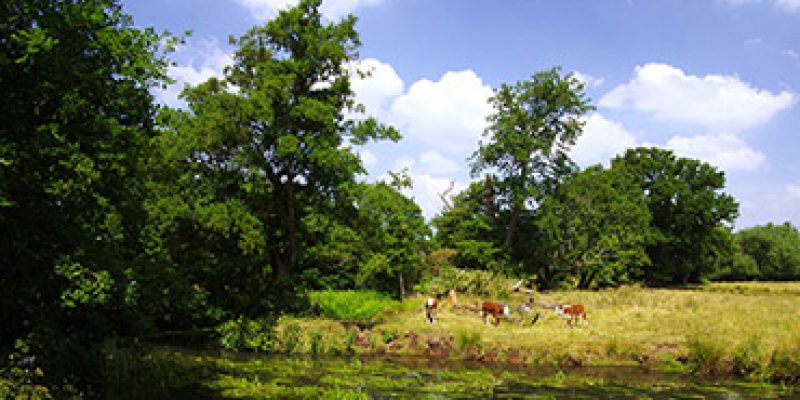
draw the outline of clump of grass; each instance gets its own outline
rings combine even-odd
[[[303,337],[303,333],[299,325],[295,321],[287,324],[279,335],[279,339],[283,352],[289,354],[302,352]]]
[[[752,336],[740,346],[736,350],[733,356],[732,365],[735,373],[741,376],[748,376],[758,378],[762,378],[768,363],[767,355],[763,350],[761,342],[754,336]]]
[[[718,342],[709,339],[708,335],[691,335],[687,340],[687,345],[689,349],[688,362],[694,372],[706,375],[724,373],[731,369],[726,356],[726,351],[722,348]]]
[[[371,321],[375,319],[381,311],[394,309],[397,306],[398,302],[383,294],[371,291],[318,291],[309,293],[309,299],[313,307],[319,311],[320,316],[334,319],[352,321]]]
[[[775,381],[793,384],[800,382],[800,348],[796,343],[794,346],[777,349],[773,353],[770,362],[769,371],[768,375]]]
[[[478,330],[461,330],[455,333],[455,340],[456,348],[460,354],[465,354],[478,352],[481,352],[483,348],[482,332]]]
[[[312,331],[314,332],[309,332],[308,336],[309,346],[309,353],[312,355],[316,355],[320,354],[324,352],[324,348],[322,346],[322,334],[317,331]]]
[[[355,354],[356,350],[356,346],[358,335],[359,330],[353,327],[353,328],[348,329],[347,333],[345,337],[345,352],[348,354]]]

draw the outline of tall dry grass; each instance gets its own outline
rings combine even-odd
[[[672,368],[706,374],[733,374],[765,379],[798,380],[800,374],[800,282],[783,283],[718,283],[685,289],[649,289],[630,287],[596,291],[555,291],[535,294],[535,301],[542,303],[581,303],[585,305],[590,323],[571,328],[552,310],[540,308],[534,310],[542,315],[535,325],[503,322],[497,327],[485,324],[477,314],[466,310],[445,308],[440,312],[437,325],[428,324],[415,304],[422,304],[422,297],[407,298],[405,310],[374,328],[385,331],[416,332],[420,334],[463,336],[463,332],[473,332],[471,342],[479,336],[482,348],[506,350],[511,348],[523,351],[529,363],[539,365],[578,365],[637,364],[653,368]],[[461,305],[477,304],[482,298],[460,296]],[[508,302],[513,306],[526,300],[528,295],[514,294]]]

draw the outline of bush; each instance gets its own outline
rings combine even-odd
[[[482,270],[469,270],[452,267],[442,267],[439,272],[438,276],[433,277],[428,281],[415,287],[418,291],[431,294],[444,294],[453,289],[460,293],[471,295],[498,298],[505,298],[508,294],[508,284],[505,277],[499,274]]]
[[[266,319],[253,320],[242,317],[234,320],[230,320],[218,326],[217,331],[220,336],[220,343],[223,347],[233,350],[268,351],[273,350],[273,328],[275,324],[274,320]]]
[[[309,299],[312,306],[319,312],[320,316],[340,320],[366,322],[375,320],[381,311],[395,309],[399,303],[385,295],[376,292],[368,291],[318,291],[309,293]]]

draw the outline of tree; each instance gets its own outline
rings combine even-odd
[[[453,249],[457,252],[453,260],[456,266],[463,268],[499,270],[503,266],[499,262],[503,256],[502,247],[503,235],[502,227],[496,224],[491,181],[473,182],[466,190],[454,196],[451,207],[446,208],[441,214],[434,217],[431,223],[436,229],[435,239],[439,247]]]
[[[79,345],[113,334],[131,332],[138,311],[129,294],[134,284],[130,277],[140,250],[138,240],[142,222],[141,198],[145,181],[142,171],[149,140],[155,135],[155,109],[149,89],[163,80],[166,64],[159,44],[166,38],[150,29],[136,29],[117,1],[51,0],[3,2],[0,8],[0,80],[4,92],[0,99],[0,238],[0,317],[5,322],[0,329],[0,350],[6,350],[13,338],[31,337],[32,348],[51,353],[64,350],[65,340]],[[75,362],[81,358],[74,354],[67,359]]]
[[[161,187],[164,208],[154,204],[154,214],[170,218],[162,226],[173,227],[185,223],[188,229],[161,230],[161,242],[172,244],[166,252],[171,256],[186,254],[181,261],[191,265],[197,252],[183,252],[184,244],[196,242],[214,250],[216,257],[207,257],[195,273],[209,281],[208,291],[220,295],[219,304],[229,304],[248,314],[287,308],[268,303],[286,301],[286,294],[277,287],[293,285],[292,278],[315,276],[320,267],[310,251],[319,251],[317,239],[353,234],[345,219],[353,216],[354,204],[350,189],[355,183],[355,176],[365,171],[352,147],[373,139],[399,139],[397,132],[370,119],[357,121],[346,118],[345,112],[359,108],[354,103],[347,64],[356,59],[359,42],[354,17],[349,16],[336,23],[323,23],[319,10],[320,0],[303,0],[295,7],[281,12],[264,26],[254,27],[241,37],[231,41],[236,47],[233,65],[227,68],[222,79],[213,78],[183,92],[189,110],[173,110],[165,115],[163,157],[178,169],[178,175],[164,177]],[[319,224],[338,227],[336,231],[321,230]],[[343,281],[328,280],[325,285],[339,286]]]
[[[543,268],[538,275],[538,283],[544,287],[553,287],[562,279],[576,278],[578,288],[612,286],[637,281],[641,274],[640,267],[649,263],[644,245],[647,231],[650,224],[650,215],[643,192],[638,189],[632,177],[621,171],[606,170],[597,164],[574,175],[561,184],[553,195],[546,197],[537,213],[536,222],[544,235],[550,257],[547,267]]]
[[[733,197],[721,192],[725,185],[725,174],[709,164],[697,160],[677,157],[669,150],[653,148],[630,149],[622,156],[615,158],[612,162],[612,169],[625,171],[633,176],[646,198],[652,218],[652,228],[647,239],[647,253],[652,263],[651,267],[645,270],[644,279],[649,285],[668,285],[702,281],[713,273],[719,258],[731,252],[732,246],[728,232],[738,214],[738,205]]]
[[[746,270],[751,273],[747,274],[742,278],[757,278],[767,280],[793,280],[800,277],[800,231],[788,222],[778,225],[770,223],[766,225],[748,228],[736,233],[735,237],[740,249],[740,258],[750,259],[756,267],[756,271]]]
[[[405,295],[405,291],[421,274],[427,247],[427,242],[431,233],[423,218],[421,210],[416,203],[399,192],[405,186],[395,179],[393,185],[382,182],[363,186],[357,205],[361,217],[360,230],[362,240],[370,251],[356,278],[357,286],[398,294],[401,298]]]
[[[520,81],[513,85],[503,84],[490,100],[495,110],[489,118],[490,125],[484,133],[485,140],[471,158],[471,169],[473,176],[485,172],[492,174],[498,207],[505,229],[503,247],[509,249],[512,245],[524,212],[540,202],[546,194],[553,192],[556,185],[568,174],[574,170],[574,165],[568,156],[567,151],[580,134],[583,124],[581,117],[592,108],[583,91],[585,86],[572,73],[562,77],[559,67],[533,74],[530,81]]]

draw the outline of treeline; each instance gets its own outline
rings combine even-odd
[[[583,116],[593,109],[580,81],[556,68],[534,74],[529,80],[499,87],[490,101],[495,110],[482,143],[469,161],[476,180],[427,225],[417,204],[400,192],[414,183],[403,173],[393,173],[385,182],[365,183],[357,178],[366,172],[354,149],[371,141],[400,140],[400,132],[358,112],[347,65],[358,59],[359,38],[352,15],[334,23],[321,18],[318,0],[305,0],[234,40],[234,61],[221,76],[182,91],[187,109],[172,109],[156,104],[150,90],[168,82],[169,51],[182,40],[166,32],[135,28],[117,0],[23,0],[0,5],[0,81],[4,90],[0,100],[0,354],[11,367],[23,359],[42,367],[52,382],[73,382],[90,389],[96,364],[94,348],[105,339],[217,326],[233,320],[268,318],[308,310],[307,290],[369,289],[400,297],[445,268],[456,266],[530,278],[540,288],[565,286],[591,288],[637,283],[656,286],[682,284],[712,279],[796,279],[798,272],[798,232],[789,224],[731,233],[739,206],[724,190],[725,174],[710,165],[655,148],[632,149],[606,167],[593,166],[580,171],[567,153],[582,132]]]

